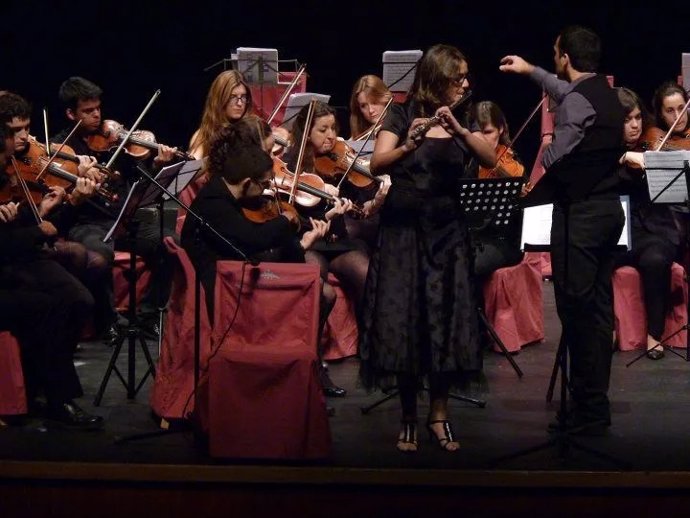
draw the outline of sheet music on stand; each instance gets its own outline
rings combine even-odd
[[[682,75],[683,83],[681,84],[685,85],[685,88],[690,88],[690,53],[682,53],[681,64]]]
[[[362,148],[361,156],[367,156],[372,154],[374,150],[375,142],[372,138],[365,144],[365,139],[361,140],[348,140],[344,142],[348,145],[353,149],[355,153],[359,153]]]
[[[524,208],[522,226],[520,246],[520,250],[539,250],[548,251],[550,248],[550,241],[552,221],[553,204],[543,204]],[[631,245],[631,231],[629,223],[630,217],[630,207],[629,196],[620,196],[621,203],[625,217],[625,223],[619,239],[617,245],[621,247],[625,247],[630,251]]]
[[[650,199],[653,203],[684,204],[688,198],[688,193],[686,177],[683,173],[687,162],[690,161],[690,151],[646,151],[644,156],[647,184]]]
[[[113,225],[106,235],[103,239],[103,242],[109,242],[112,238],[120,235],[123,230],[120,224],[124,221],[127,221],[131,219],[138,208],[142,206],[140,202],[147,188],[146,184],[141,180],[137,180],[132,185],[128,192],[120,211]]]
[[[250,84],[269,84],[276,85],[278,81],[278,50],[274,49],[245,47],[239,47],[237,50],[237,56],[238,70],[243,76],[246,82]]]
[[[328,104],[330,100],[330,95],[306,92],[301,93],[297,92],[290,95],[288,99],[282,124],[289,123],[288,130],[290,128],[292,121],[302,107],[310,103],[312,99]]]
[[[173,180],[165,187],[169,190],[176,196],[184,190],[194,179],[203,168],[205,164],[205,159],[199,159],[179,163],[162,169],[156,177],[156,178],[161,184],[165,185],[160,177],[169,168],[175,168],[179,169],[176,174],[173,175]],[[163,193],[163,199],[167,201],[170,198],[167,193]],[[150,187],[156,187],[154,185]]]
[[[389,88],[392,92],[408,92],[412,85],[415,75],[415,70],[417,63],[421,58],[424,53],[420,50],[409,50],[405,51],[384,51],[382,57],[383,68],[382,77],[383,81]]]

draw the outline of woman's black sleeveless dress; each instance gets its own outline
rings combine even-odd
[[[412,374],[420,377],[432,373],[447,373],[452,381],[461,382],[478,378],[482,365],[474,287],[470,275],[470,247],[468,231],[459,203],[458,180],[463,177],[470,154],[464,142],[457,138],[426,138],[421,146],[393,165],[391,171],[392,185],[382,209],[377,244],[371,258],[360,321],[360,377],[365,388],[387,387],[391,376],[397,374]],[[403,141],[413,117],[410,106],[394,105],[381,130],[394,132]]]

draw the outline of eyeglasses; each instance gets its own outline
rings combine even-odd
[[[466,81],[468,76],[466,75],[461,75],[451,80],[452,84],[457,87],[458,87],[462,86],[465,81]]]
[[[242,103],[247,103],[248,101],[248,96],[246,95],[230,95],[229,102],[237,104]]]

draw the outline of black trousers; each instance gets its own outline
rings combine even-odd
[[[610,418],[608,395],[612,350],[613,315],[611,279],[616,251],[615,247],[624,224],[624,216],[619,200],[590,200],[572,203],[568,205],[554,204],[551,236],[551,257],[557,309],[562,325],[563,337],[568,348],[570,359],[570,385],[576,408],[583,416],[594,420]]]
[[[648,326],[647,333],[657,340],[663,338],[666,313],[668,313],[671,282],[671,268],[674,260],[677,256],[677,246],[664,237],[646,232],[633,232],[632,241],[632,249],[616,257],[616,267],[627,265],[632,266],[638,270],[642,281],[644,297],[644,304],[647,316]]]
[[[51,259],[38,259],[14,265],[3,271],[3,282],[0,291],[0,329],[10,331],[19,341],[22,353],[22,363],[26,380],[28,396],[31,400],[42,389],[49,403],[58,404],[82,395],[82,389],[73,362],[73,355],[85,320],[90,316],[94,302],[88,290],[59,264]]]

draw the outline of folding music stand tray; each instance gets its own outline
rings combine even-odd
[[[649,151],[644,153],[648,191],[651,203],[684,204],[690,211],[690,151]],[[685,330],[690,329],[690,311],[686,323],[674,332],[662,338],[659,343],[650,350],[661,348],[685,360],[690,362],[690,335],[686,340],[686,350],[684,356],[676,351],[668,344],[668,340]],[[625,365],[629,367],[647,354],[648,350],[646,350]]]
[[[465,213],[472,235],[491,226],[499,235],[504,234],[511,229],[515,219],[521,212],[518,202],[524,180],[523,176],[512,178],[484,179],[463,179],[460,183],[460,203]],[[513,358],[487,318],[481,304],[477,308],[478,315],[492,338],[501,350],[519,377],[523,377],[523,372]]]

